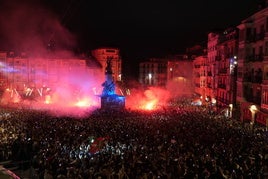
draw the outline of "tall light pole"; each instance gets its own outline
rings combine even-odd
[[[233,105],[234,104],[229,104],[229,109],[230,107],[229,111],[230,110],[229,114],[229,118],[232,118]]]
[[[148,75],[149,81],[149,85],[151,85],[152,79],[152,74],[150,72]]]
[[[251,112],[252,117],[251,115],[251,120],[250,125],[252,131],[253,129],[253,128],[255,121],[255,117],[256,113],[258,110],[256,106],[257,105],[251,105],[249,109]]]

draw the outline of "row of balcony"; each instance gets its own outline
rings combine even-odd
[[[222,74],[227,74],[227,68],[221,68],[220,70],[219,68],[219,73]]]
[[[226,84],[218,84],[218,88],[225,89],[226,89]]]
[[[245,99],[246,99],[246,101],[254,103],[258,105],[261,105],[261,97],[259,96],[255,96],[252,94],[246,94],[248,95],[244,95]]]
[[[243,79],[244,82],[248,82],[261,84],[262,82],[262,76],[258,75],[253,76],[245,75]]]
[[[256,55],[255,54],[251,55],[246,56],[246,58],[245,58],[247,62],[254,62],[263,61],[264,57],[264,55],[262,54]]]
[[[218,102],[226,104],[230,104],[230,100],[223,98],[217,96],[216,99]]]
[[[249,35],[246,37],[246,41],[250,43],[253,42],[260,41],[258,40],[263,40],[265,36],[265,32],[260,32],[260,33],[253,35]]]

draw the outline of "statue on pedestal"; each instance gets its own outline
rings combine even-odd
[[[101,97],[101,108],[104,109],[121,109],[125,107],[125,97],[123,96],[117,95],[115,92],[115,86],[112,75],[112,67],[111,65],[112,61],[112,57],[108,57],[107,59],[105,71],[105,82],[102,84],[103,88],[103,89]]]

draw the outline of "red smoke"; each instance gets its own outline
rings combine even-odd
[[[21,73],[21,71],[16,69],[12,72],[2,72],[9,81],[8,86],[4,92],[1,99],[1,104],[14,107],[46,110],[55,111],[56,109],[58,115],[65,114],[76,115],[82,112],[99,107],[99,96],[102,90],[101,86],[103,77],[101,70],[97,68],[93,70],[92,68],[87,66],[75,67],[75,69],[69,69],[69,66],[66,67],[62,66],[54,66],[54,71],[50,70],[50,74],[59,74],[50,76],[42,70],[36,70],[34,75],[27,73]],[[18,85],[22,83],[12,83],[13,78],[9,78],[9,76],[13,76],[14,73],[18,79],[34,78],[35,82],[34,84],[24,83],[22,87]],[[39,62],[50,60],[51,59],[38,59]],[[69,59],[64,59],[65,64]],[[71,61],[75,63],[75,60]],[[38,60],[36,59],[30,59],[33,60]]]
[[[72,48],[76,46],[76,40],[73,34],[70,33],[67,29],[62,26],[60,21],[58,17],[51,12],[42,7],[33,1],[32,0],[30,4],[24,1],[5,1],[5,3],[2,3],[0,7],[0,36],[3,40],[0,47],[3,49],[13,51],[25,52],[28,54],[43,56],[47,54],[47,48],[55,48],[56,52]]]
[[[145,91],[133,89],[134,90],[131,90],[130,94],[126,99],[126,108],[132,109],[135,110],[153,110],[160,109],[167,104],[167,103],[170,98],[170,92],[164,89],[155,87],[151,87],[146,90]]]

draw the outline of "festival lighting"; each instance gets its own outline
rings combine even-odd
[[[91,105],[89,100],[85,98],[83,99],[77,101],[79,102],[75,103],[75,106],[80,107],[90,107]]]
[[[12,107],[16,107],[11,104],[20,104],[15,106],[17,106],[39,110],[48,109],[53,113],[53,109],[59,112],[57,115],[69,113],[76,114],[76,113],[80,115],[82,111],[87,110],[89,106],[93,109],[99,106],[99,101],[96,96],[100,94],[97,92],[101,89],[101,77],[99,72],[94,74],[95,76],[90,76],[91,71],[88,71],[84,66],[78,67],[80,66],[75,67],[76,71],[70,72],[68,61],[65,61],[67,65],[63,66],[57,63],[58,66],[54,67],[49,70],[45,70],[48,68],[39,68],[35,67],[35,61],[46,64],[46,63],[50,63],[48,59],[34,59],[34,62],[27,58],[19,60],[27,60],[31,65],[31,67],[24,67],[18,66],[18,68],[14,67],[0,61],[0,70],[7,79],[8,85],[9,87],[4,92],[1,99],[3,105],[9,105]],[[23,73],[22,69],[26,68],[31,68],[30,71],[35,73],[34,75],[27,70]],[[20,86],[21,84],[19,80],[22,80],[24,86]],[[71,110],[69,109],[76,106],[75,110]],[[14,88],[14,86],[18,86],[18,88]],[[61,59],[57,60],[55,61],[60,61]],[[100,87],[97,87],[98,84]]]
[[[252,129],[255,122],[255,117],[256,113],[258,110],[257,106],[256,105],[252,105],[249,107],[249,111],[250,110],[252,115],[251,122],[250,122]]]
[[[153,101],[146,102],[146,104],[141,108],[144,108],[146,110],[152,110],[156,108],[157,100],[151,100]]]
[[[50,104],[51,102],[51,96],[50,95],[46,95],[45,98],[45,102],[43,103],[47,104]]]

